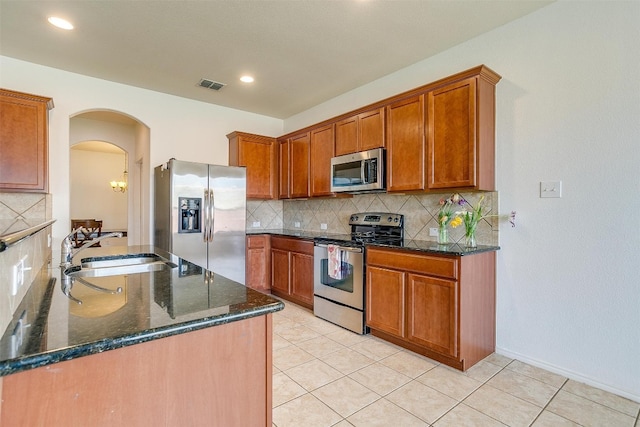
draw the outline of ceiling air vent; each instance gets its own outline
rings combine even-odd
[[[218,91],[219,90],[223,87],[225,86],[225,84],[208,79],[207,79],[202,78],[198,84],[198,86],[204,87],[210,89]]]

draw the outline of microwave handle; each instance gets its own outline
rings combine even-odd
[[[366,175],[366,165],[367,161],[365,160],[364,159],[361,163],[361,183],[364,184],[368,183],[368,181]]]

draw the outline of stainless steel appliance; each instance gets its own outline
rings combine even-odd
[[[246,211],[246,170],[242,167],[233,167],[172,160],[155,168],[155,245],[207,269],[240,283],[245,284],[245,233]]]
[[[331,158],[331,192],[350,192],[355,193],[377,191],[384,191],[385,187],[385,150],[381,148],[339,156]]]
[[[373,212],[353,214],[350,218],[351,234],[343,236],[321,237],[314,239],[314,315],[360,334],[368,333],[365,323],[365,244],[382,244],[394,246],[401,246],[404,235],[404,215],[389,213]],[[332,268],[338,263],[338,268]]]

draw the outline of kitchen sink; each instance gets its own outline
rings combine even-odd
[[[165,259],[154,253],[134,253],[136,254],[115,255],[87,258],[83,258],[81,261],[82,268],[99,268],[110,267],[125,266],[143,264],[150,264],[159,261],[167,262]]]
[[[65,275],[72,278],[79,277],[101,277],[142,273],[158,271],[169,270],[177,267],[177,265],[156,254],[150,253],[143,253],[139,254],[132,254],[87,258],[82,259],[80,266],[72,266],[64,270]]]

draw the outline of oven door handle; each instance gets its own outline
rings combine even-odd
[[[355,248],[338,246],[340,250],[348,252],[358,253],[362,253],[362,249],[360,248]],[[316,243],[315,246],[322,247],[322,248],[326,248],[329,246],[326,244],[320,244]]]

